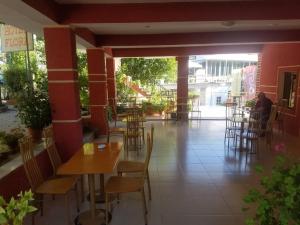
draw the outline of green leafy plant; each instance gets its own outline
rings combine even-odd
[[[251,108],[253,108],[255,106],[256,102],[256,101],[257,100],[254,99],[246,101],[245,106]]]
[[[15,128],[10,131],[10,132],[5,134],[3,138],[6,144],[10,147],[12,151],[17,151],[18,149],[18,140],[24,136],[25,131],[23,129],[19,128]]]
[[[0,198],[0,225],[5,225],[3,224],[12,225],[22,225],[24,217],[29,213],[36,211],[37,209],[33,206],[31,204],[33,201],[33,193],[30,191],[27,191],[23,192],[25,193],[21,192],[16,200],[13,196],[8,203],[7,203],[1,195]]]
[[[18,115],[22,123],[27,127],[37,129],[41,129],[51,123],[51,110],[50,106],[47,92],[41,89],[36,89],[32,91],[25,91],[18,97],[17,106],[18,111]]]
[[[255,214],[253,217],[246,220],[246,225],[296,225],[300,224],[300,162],[293,162],[285,157],[281,156],[277,156],[276,163],[273,168],[270,176],[262,176],[261,183],[262,191],[255,188],[251,189],[245,197],[244,200],[248,205],[254,203],[257,205]],[[257,167],[257,172],[263,173],[262,167]],[[245,211],[250,208],[244,208]]]
[[[9,66],[4,72],[4,78],[5,84],[7,87],[10,93],[13,97],[16,97],[19,93],[23,91],[24,85],[26,85],[27,81],[27,76],[26,71],[23,67],[19,66]]]

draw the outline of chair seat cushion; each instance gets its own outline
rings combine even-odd
[[[144,179],[141,177],[125,177],[117,176],[113,176],[108,179],[108,180],[105,187],[105,192],[108,193],[120,193],[137,192],[141,190],[143,188],[144,184]]]
[[[132,161],[120,161],[117,166],[117,171],[119,172],[128,173],[143,172],[144,168],[144,162]]]
[[[69,177],[65,177],[53,179],[48,180],[44,182],[39,186],[37,188],[35,191],[36,193],[45,194],[64,194],[66,193],[74,187],[78,179],[79,178],[75,176],[71,176]]]

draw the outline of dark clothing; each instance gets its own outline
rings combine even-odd
[[[258,100],[255,106],[255,109],[261,111],[261,118],[262,128],[265,129],[266,127],[267,122],[270,116],[271,111],[273,103],[269,98],[265,97],[261,100]]]

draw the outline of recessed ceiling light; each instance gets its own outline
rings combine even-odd
[[[233,27],[231,26],[235,25],[235,21],[223,21],[221,24],[226,27]]]

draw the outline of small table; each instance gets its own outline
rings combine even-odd
[[[104,195],[104,173],[112,173],[117,164],[122,147],[122,143],[118,142],[112,143],[103,143],[96,142],[92,143],[87,143],[82,146],[81,149],[72,156],[71,159],[58,168],[57,175],[81,175],[88,174],[88,178],[90,195],[90,210],[86,211],[82,213],[78,216],[78,224],[85,225],[97,225],[101,224],[101,220],[105,223],[105,214],[100,210],[96,210],[95,199],[95,175],[99,173],[101,177],[100,182],[100,190]]]

